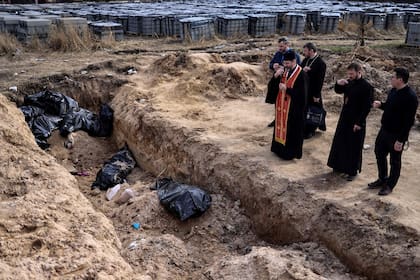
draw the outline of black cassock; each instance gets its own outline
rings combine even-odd
[[[304,137],[304,127],[305,111],[307,95],[307,76],[305,72],[301,71],[294,84],[293,88],[287,88],[286,92],[290,97],[291,101],[289,111],[287,125],[286,144],[284,145],[275,141],[275,136],[273,132],[271,151],[283,159],[287,160],[291,160],[295,158],[300,159],[302,156],[302,149]],[[275,132],[276,127],[275,125],[274,130]]]
[[[319,107],[323,109],[322,97],[321,93],[325,76],[326,70],[326,65],[322,58],[318,55],[313,58],[305,58],[301,64],[302,68],[308,66],[312,69],[307,72],[309,85],[308,86],[308,97],[307,106],[311,105]],[[317,128],[316,126],[306,124],[305,129],[305,133],[315,132]],[[326,129],[325,118],[319,127],[319,129],[325,131]],[[319,103],[314,102],[313,97],[320,98]]]
[[[276,103],[276,99],[279,91],[279,86],[281,79],[281,74],[280,76],[276,78],[273,73],[273,75],[268,84],[267,89],[267,93],[266,97],[265,102],[270,104],[274,104]]]
[[[343,86],[335,84],[335,93],[344,93],[344,102],[335,133],[328,160],[328,166],[339,172],[345,173],[352,176],[356,175],[357,171],[361,172],[363,143],[365,138],[366,128],[366,118],[370,111],[373,100],[373,88],[365,79],[362,78],[354,80]],[[362,128],[354,133],[353,128],[355,124]]]

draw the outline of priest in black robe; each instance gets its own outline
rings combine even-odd
[[[276,100],[275,111],[275,123],[271,151],[280,157],[285,160],[291,160],[295,158],[300,159],[302,156],[302,152],[304,128],[305,111],[307,95],[307,76],[301,67],[296,63],[296,54],[292,51],[288,51],[284,57],[284,62],[285,70],[280,81],[278,94]]]
[[[289,42],[287,37],[283,37],[278,40],[278,50],[270,62],[269,65],[270,70],[273,70],[273,74],[268,84],[267,89],[267,93],[266,97],[265,102],[271,104],[275,104],[278,92],[278,87],[281,80],[282,75],[284,71],[283,62],[285,53],[291,51],[295,53],[297,63],[300,64],[300,58],[299,54],[289,47]],[[274,127],[274,120],[267,127]]]
[[[308,109],[310,105],[311,106],[316,107],[321,111],[325,112],[323,106],[322,97],[321,93],[324,81],[326,70],[326,64],[317,52],[317,50],[314,44],[309,42],[304,45],[303,51],[305,58],[302,62],[301,66],[308,76],[309,81],[308,92]],[[317,128],[323,131],[327,130],[326,129],[325,118],[325,113],[324,114],[321,122],[319,125],[311,124],[307,122],[305,123],[304,136],[305,140],[313,137]]]
[[[331,148],[327,165],[332,168],[335,172],[344,173],[347,180],[352,181],[357,174],[357,172],[361,172],[362,160],[362,152],[366,131],[366,118],[369,113],[372,106],[373,98],[373,87],[362,77],[360,64],[352,63],[347,67],[347,73],[348,79],[342,79],[337,81],[335,85],[335,92],[339,94],[344,94],[344,101]]]

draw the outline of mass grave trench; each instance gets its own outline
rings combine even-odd
[[[345,207],[326,199],[316,198],[310,190],[310,183],[292,181],[287,178],[269,171],[267,167],[253,161],[242,154],[225,151],[214,143],[202,138],[199,131],[180,126],[170,120],[163,117],[152,105],[143,103],[124,88],[125,80],[107,76],[88,78],[67,75],[61,77],[43,80],[42,84],[33,82],[22,88],[27,92],[45,87],[47,80],[50,87],[78,100],[81,107],[93,109],[103,102],[109,102],[114,111],[114,132],[111,140],[119,146],[127,143],[140,166],[146,171],[156,175],[165,169],[165,175],[182,182],[201,186],[213,194],[220,194],[233,201],[239,201],[246,214],[250,218],[253,230],[261,239],[274,244],[288,244],[306,242],[317,242],[329,249],[346,265],[355,273],[366,276],[370,279],[415,279],[420,272],[420,267],[417,252],[419,245],[418,232],[389,219],[374,215],[368,216],[361,210],[354,207]]]
[[[297,256],[303,256],[312,261],[304,266],[310,266],[317,274],[332,278],[335,273],[346,274],[346,279],[360,279],[356,276],[351,275],[346,267],[340,263],[328,249],[313,242],[304,242],[294,243],[289,247],[283,247],[267,243],[256,236],[253,231],[253,225],[240,206],[240,202],[232,200],[223,193],[211,193],[215,197],[212,209],[216,209],[214,214],[208,214],[217,216],[216,220],[223,216],[226,212],[221,213],[221,208],[233,209],[230,217],[225,217],[222,222],[210,220],[201,217],[190,223],[184,223],[176,222],[174,217],[164,217],[170,226],[145,225],[146,229],[153,229],[166,234],[161,242],[172,242],[168,234],[178,235],[182,239],[189,239],[197,228],[208,228],[210,223],[215,228],[221,228],[216,235],[218,242],[227,248],[227,252],[220,253],[216,251],[217,259],[224,257],[233,257],[251,253],[258,255],[268,247],[271,253],[284,251],[291,256],[285,259],[292,263]],[[117,95],[119,85],[127,83],[123,79],[106,77],[99,75],[87,79],[83,76],[62,74],[43,78],[38,82],[29,83],[21,87],[26,93],[33,93],[46,88],[46,84],[52,90],[61,92],[77,100],[81,108],[89,108],[93,110],[105,102],[112,102],[112,98]],[[130,237],[126,235],[128,219],[124,219],[124,224],[117,220],[118,212],[124,211],[121,207],[114,212],[105,209],[101,206],[106,203],[104,197],[92,196],[90,192],[86,189],[95,178],[91,176],[88,181],[78,178],[82,193],[101,211],[113,222],[124,246],[131,246],[126,242]],[[78,141],[85,146],[86,151],[98,151],[102,146],[104,153],[103,162],[109,157],[110,151],[117,151],[113,138],[103,141],[97,141],[82,132],[76,132],[76,141],[74,149],[77,149]],[[63,139],[55,132],[50,139],[51,145],[50,153],[62,159],[65,149],[62,145]],[[137,254],[142,254],[123,249],[122,255],[133,267],[140,267]],[[129,204],[130,216],[138,212],[138,207],[133,207],[133,204]],[[215,268],[204,272],[210,275],[216,272],[221,264],[215,263]],[[154,233],[144,238],[148,240],[154,240]],[[204,263],[209,262],[201,259],[199,255],[194,255],[195,258]],[[150,196],[140,196],[140,200],[150,199]],[[13,98],[20,101],[23,95],[17,95]],[[197,273],[196,269],[186,268],[191,273]],[[113,92],[109,92],[111,85],[116,85]],[[204,219],[205,226],[200,226],[200,219]],[[226,224],[222,224],[226,220],[230,220]],[[302,268],[307,273],[313,273]],[[100,82],[105,78],[107,82]],[[207,241],[205,237],[201,242]],[[91,160],[97,162],[97,158]],[[223,272],[217,272],[219,276]],[[149,184],[153,181],[148,180]]]

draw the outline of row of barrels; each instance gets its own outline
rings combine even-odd
[[[284,34],[302,34],[306,31],[324,33],[332,33],[336,31],[340,20],[346,25],[352,23],[369,25],[378,30],[387,30],[400,29],[408,27],[408,22],[420,22],[420,13],[415,12],[405,13],[400,12],[386,13],[360,12],[333,13],[317,12],[312,11],[305,13],[298,12],[258,13],[242,15],[241,14],[188,16],[178,16],[171,14],[164,15],[146,14],[123,15],[111,13],[85,14],[80,12],[75,14],[91,23],[98,30],[105,30],[112,27],[113,32],[118,35],[118,39],[122,39],[122,33],[145,36],[172,36],[179,37],[183,40],[192,40],[209,39],[216,35],[228,38],[250,35],[254,37],[269,36],[277,33]],[[45,20],[53,21],[62,17],[58,15],[37,13],[33,11],[28,11],[19,15],[12,15],[8,13],[0,12],[0,31],[15,33],[20,20],[29,19],[30,24],[36,24],[36,19],[44,20],[45,28],[39,27],[35,30],[41,30],[40,34],[44,35],[48,27]],[[38,26],[43,25],[38,20]]]

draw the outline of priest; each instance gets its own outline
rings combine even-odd
[[[351,63],[347,68],[347,73],[348,79],[341,79],[336,82],[335,87],[335,92],[339,94],[343,94],[344,100],[342,108],[333,140],[327,164],[337,173],[343,173],[345,177],[348,181],[352,181],[357,174],[361,172],[362,160],[362,152],[366,131],[366,119],[372,106],[373,100],[373,87],[362,76],[362,70],[360,65],[356,63]]]
[[[276,99],[275,110],[275,123],[271,151],[284,160],[300,159],[302,156],[302,148],[304,136],[305,106],[306,108],[308,78],[306,74],[301,67],[297,64],[295,52],[290,50],[284,54],[284,60],[283,62],[285,69],[279,85],[279,91]]]

